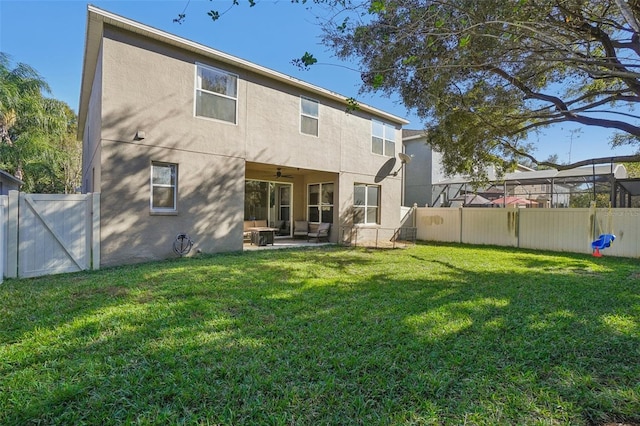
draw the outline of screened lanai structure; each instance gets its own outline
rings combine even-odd
[[[565,170],[518,171],[505,174],[502,179],[493,181],[483,188],[474,189],[471,179],[459,177],[441,180],[433,184],[433,195],[432,206],[437,207],[457,206],[456,200],[463,199],[466,194],[477,194],[488,200],[482,207],[503,207],[514,205],[521,207],[557,208],[576,207],[589,207],[592,200],[600,207],[631,207],[640,202],[640,180],[628,178],[624,164],[593,165]]]

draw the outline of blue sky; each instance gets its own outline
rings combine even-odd
[[[409,120],[408,128],[418,129],[424,127],[419,119],[395,100],[376,96],[358,96],[360,80],[356,65],[337,61],[328,50],[319,43],[320,32],[313,12],[299,4],[291,4],[289,0],[275,1],[261,1],[253,8],[248,8],[246,0],[240,0],[240,6],[233,8],[215,23],[205,13],[211,9],[222,11],[231,5],[231,1],[185,0],[157,1],[62,1],[0,0],[0,51],[8,53],[14,62],[23,62],[35,68],[52,87],[52,96],[66,102],[77,112],[81,79],[86,21],[86,7],[88,3],[117,14],[225,52],[361,101]],[[565,125],[544,131],[530,140],[537,146],[536,155],[543,159],[557,153],[561,162],[584,160],[595,157],[631,154],[636,150],[629,148],[612,150],[607,142],[611,132],[605,129],[581,127],[581,132],[572,133],[576,126]],[[321,63],[304,72],[291,65],[291,59],[301,56],[306,51],[312,52]],[[186,8],[186,17],[184,24],[177,24],[172,21]]]

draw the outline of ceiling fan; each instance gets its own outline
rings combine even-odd
[[[282,178],[293,178],[293,175],[287,175],[282,173],[282,168],[278,167],[276,172],[275,176],[277,179]]]

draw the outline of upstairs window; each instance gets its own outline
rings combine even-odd
[[[376,185],[356,184],[354,186],[354,219],[353,217],[354,224],[379,224],[380,198],[380,187]]]
[[[177,164],[153,162],[151,166],[151,198],[150,202],[151,210],[155,212],[175,212],[177,208]]]
[[[390,157],[395,157],[395,140],[396,130],[394,126],[376,120],[372,120],[372,153],[383,155]]]
[[[199,117],[204,117],[223,121],[236,124],[237,120],[237,92],[238,76],[224,71],[198,64],[197,68],[195,102],[195,115]]]
[[[319,102],[305,97],[301,97],[300,109],[301,113],[301,122],[300,127],[301,133],[314,136],[318,136],[319,132]]]

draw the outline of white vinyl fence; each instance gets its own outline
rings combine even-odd
[[[574,208],[563,209],[515,208],[416,208],[417,240],[493,245],[533,249],[582,253],[592,253],[591,243],[601,234],[613,234],[617,237],[611,246],[603,251],[604,256],[640,257],[640,209],[622,208],[618,209]]]
[[[8,200],[8,196],[0,196],[0,283],[4,282],[3,281],[6,262],[6,253],[7,243],[6,236],[7,222],[6,220]]]
[[[13,278],[18,277],[22,278],[93,269],[99,269],[100,261],[100,194],[76,194],[72,195],[54,194],[28,194],[10,191],[8,196],[0,196],[0,257],[4,277]]]

